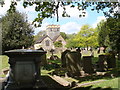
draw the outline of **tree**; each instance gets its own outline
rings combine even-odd
[[[83,25],[81,28],[81,29],[76,36],[75,39],[78,44],[78,47],[88,47],[86,48],[91,47],[97,47],[98,45],[97,38],[97,34],[98,34],[96,29],[91,28],[89,25]]]
[[[83,25],[80,31],[75,35],[73,36],[75,37],[73,37],[68,40],[67,41],[67,45],[66,46],[70,48],[71,48],[74,47],[72,48],[79,47],[88,47],[86,48],[91,47],[97,47],[98,45],[97,36],[98,34],[97,29],[94,29],[92,28],[88,25]]]
[[[32,45],[34,41],[33,40],[33,33],[34,33],[32,28],[28,22],[27,21],[24,15],[18,12],[19,11],[10,12],[8,11],[6,15],[2,17],[1,21],[2,23],[2,41],[3,39],[2,44],[3,51],[7,50],[16,49],[20,49],[24,46],[26,48],[27,48]]]
[[[37,33],[38,34],[34,36],[34,41],[35,41],[44,36],[45,35],[46,35],[45,31],[41,31]]]
[[[108,35],[109,31],[109,29],[105,20],[102,20],[97,26],[98,34],[99,32],[98,36],[98,40],[99,46],[108,46],[109,40],[107,39],[109,39]]]
[[[65,32],[60,32],[60,34],[66,41],[67,37],[67,36]]]
[[[67,42],[66,47],[69,48],[73,48],[77,47],[77,43],[74,39],[76,35],[75,33],[71,34],[67,34],[67,41],[66,39]]]
[[[99,29],[99,35],[98,33],[99,37],[99,44],[102,43],[103,43],[103,45],[107,46],[112,49],[112,50],[117,52],[119,55],[119,60],[120,58],[120,41],[119,43],[120,39],[120,21],[119,23],[120,19],[119,17],[117,18],[111,18],[113,17],[109,18],[108,17],[107,21],[103,22],[103,26],[102,24],[101,27],[99,23],[98,27],[99,25],[98,31]]]
[[[108,32],[109,40],[111,42],[110,45],[112,48],[112,49],[117,51],[120,52],[120,18],[108,18],[106,24],[107,22],[107,25],[109,29],[109,34]]]
[[[53,0],[48,2],[34,1],[25,1],[24,0],[23,5],[25,9],[28,5],[29,6],[35,5],[35,11],[38,12],[37,18],[35,18],[33,22],[35,26],[41,26],[41,24],[43,20],[43,19],[47,18],[51,18],[56,15],[57,17],[57,22],[59,19],[58,10],[61,6],[64,10],[62,14],[63,17],[69,17],[71,16],[67,14],[66,11],[66,6],[71,6],[69,7],[73,8],[77,7],[79,11],[82,11],[82,14],[79,15],[79,17],[84,17],[85,15],[85,10],[89,7],[91,7],[91,11],[97,10],[98,14],[100,10],[103,11],[104,15],[107,17],[112,17],[110,16],[118,17],[118,16],[120,17],[119,13],[117,10],[115,13],[114,9],[115,11],[115,8],[119,7],[119,0],[118,0],[115,2],[110,1],[110,2],[103,1],[101,2],[97,1],[99,2],[95,1],[97,2],[91,2],[86,0],[82,1],[84,0],[77,2],[67,2],[67,0],[65,1],[59,1]],[[16,4],[17,6],[17,2],[13,1],[11,4],[11,6],[9,10],[11,11],[11,8],[13,11]],[[36,24],[37,21],[40,24]],[[4,2],[3,0],[2,7],[4,3]],[[107,7],[107,11],[105,10]]]
[[[78,44],[76,40],[73,38],[69,39],[67,41],[66,47],[69,48],[75,48],[79,45],[76,44]]]

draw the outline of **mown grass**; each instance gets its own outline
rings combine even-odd
[[[0,77],[4,77],[6,76],[2,74],[2,70],[8,68],[9,68],[8,59],[8,57],[4,55],[0,55]]]
[[[8,57],[4,55],[0,55],[0,67],[1,65],[0,70],[1,70],[5,68],[8,68],[9,66],[8,61]]]
[[[116,78],[108,80],[95,84],[94,84],[92,88],[102,87],[103,88],[108,88],[109,87],[114,89],[114,88],[118,89],[116,88],[120,88],[119,84],[120,84],[119,80],[120,82],[120,76],[119,78]]]

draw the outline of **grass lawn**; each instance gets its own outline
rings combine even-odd
[[[5,68],[8,68],[9,66],[8,61],[8,57],[3,55],[0,55],[0,71]]]
[[[6,68],[9,68],[8,59],[8,57],[3,55],[0,55],[0,77],[4,77],[6,76],[2,74],[2,70]]]
[[[109,79],[111,80],[104,81],[100,83],[98,83],[94,85],[93,86],[92,88],[102,87],[103,88],[109,88],[107,87],[114,88],[120,88],[119,84],[120,84],[119,80],[120,82],[120,76],[119,78]]]

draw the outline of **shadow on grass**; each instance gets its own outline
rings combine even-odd
[[[48,90],[50,89],[53,90],[59,90],[57,89],[65,90],[69,90],[69,87],[66,87],[60,84],[56,81],[54,80],[49,76],[41,76],[41,78],[44,82],[46,85]]]

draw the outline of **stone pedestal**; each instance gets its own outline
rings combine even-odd
[[[93,71],[92,60],[92,56],[83,56],[83,71],[84,69],[85,73],[92,74],[94,70]]]
[[[14,50],[6,51],[5,53],[9,58],[9,62],[8,62],[10,65],[10,69],[9,76],[7,81],[7,85],[5,86],[5,90],[11,90],[11,89],[13,90],[19,88],[30,88],[34,87],[37,83],[40,83],[40,64],[42,60],[42,56],[47,52],[40,50],[31,50],[22,49],[18,50]]]

